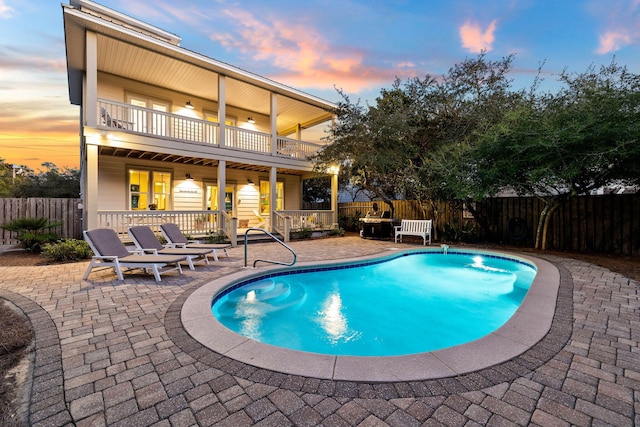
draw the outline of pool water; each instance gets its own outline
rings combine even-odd
[[[291,272],[252,281],[222,294],[213,301],[212,312],[221,323],[238,334],[261,342],[291,349],[322,354],[360,356],[394,356],[427,352],[469,342],[491,333],[508,321],[523,300],[536,272],[535,267],[526,262],[476,253],[447,253],[422,252],[405,254],[385,261],[334,269],[329,267],[317,271]]]

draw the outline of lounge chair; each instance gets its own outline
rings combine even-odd
[[[156,255],[179,255],[186,256],[186,260],[191,270],[195,269],[194,264],[194,260],[200,259],[200,261],[209,264],[207,256],[211,253],[208,249],[185,248],[178,248],[170,246],[164,246],[156,236],[153,231],[149,226],[134,226],[128,228],[128,232],[137,248],[146,252]]]
[[[113,268],[119,280],[124,280],[121,268],[152,270],[156,283],[161,281],[161,274],[176,270],[181,274],[183,273],[179,262],[186,260],[186,256],[172,255],[143,255],[138,251],[130,252],[121,242],[114,230],[110,229],[96,229],[83,232],[85,239],[88,243],[95,254],[92,259],[82,279],[87,279],[92,269],[97,267],[106,268]]]
[[[229,257],[227,249],[231,247],[231,245],[226,243],[216,244],[212,244],[202,243],[197,240],[191,240],[187,239],[176,224],[172,223],[161,224],[161,232],[169,244],[175,247],[198,249],[205,249],[209,250],[214,260],[218,262],[218,257],[216,251],[223,250],[226,256]]]
[[[268,219],[263,216],[258,210],[254,209],[253,211],[258,221],[258,224],[254,227],[259,228],[267,229],[268,225]]]

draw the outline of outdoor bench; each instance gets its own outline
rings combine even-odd
[[[432,220],[413,220],[401,219],[401,226],[395,226],[395,242],[397,243],[399,237],[402,243],[402,236],[413,236],[422,237],[424,241],[424,245],[426,245],[428,240],[429,244],[431,244],[431,234]]]

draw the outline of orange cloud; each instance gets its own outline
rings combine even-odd
[[[384,69],[365,64],[366,57],[363,51],[352,50],[348,51],[336,49],[329,44],[327,40],[308,23],[293,23],[289,21],[269,20],[263,17],[259,18],[247,10],[237,9],[227,9],[223,12],[229,17],[229,21],[239,23],[238,33],[221,34],[217,32],[210,35],[210,39],[230,50],[239,51],[251,56],[253,60],[267,62],[284,71],[267,73],[268,77],[285,82],[293,87],[325,89],[338,85],[343,89],[350,92],[357,92],[386,84],[396,77],[406,77],[412,74],[407,69],[395,70]]]
[[[479,53],[484,50],[487,51],[492,51],[492,45],[495,39],[494,33],[497,25],[497,20],[493,20],[484,32],[478,23],[470,21],[465,22],[460,28],[459,32],[463,47],[473,53]]]
[[[606,22],[606,29],[599,37],[599,45],[595,52],[599,54],[607,54],[621,49],[632,44],[640,43],[640,0],[635,0],[630,3],[616,2],[609,2],[601,4],[599,8],[595,8],[592,13],[596,14],[599,18],[603,17]]]

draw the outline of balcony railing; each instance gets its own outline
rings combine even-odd
[[[98,99],[97,119],[98,127],[112,129],[124,132],[140,134],[165,139],[198,143],[206,145],[220,146],[220,127],[218,123],[203,120],[117,102]],[[259,132],[231,126],[225,126],[225,140],[224,147],[282,157],[288,157],[305,160],[318,151],[322,145],[278,136],[274,142],[271,133]]]

